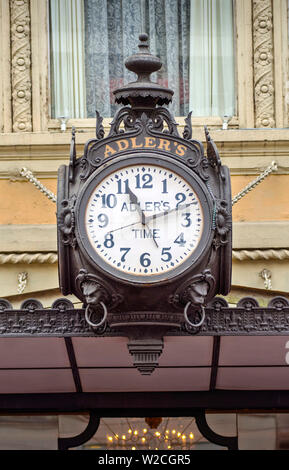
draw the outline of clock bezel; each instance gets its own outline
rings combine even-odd
[[[110,278],[126,284],[143,286],[148,285],[165,284],[171,282],[184,275],[205,256],[211,245],[214,230],[212,222],[213,206],[213,202],[205,185],[199,177],[190,168],[180,161],[169,159],[165,156],[159,154],[146,152],[140,153],[116,157],[112,160],[105,162],[87,180],[81,190],[75,206],[75,213],[76,223],[75,232],[77,241],[82,252],[90,263],[96,266],[99,271]],[[199,199],[204,218],[202,235],[196,248],[193,252],[184,262],[173,269],[159,274],[143,275],[123,272],[106,263],[104,259],[98,255],[88,238],[85,221],[86,208],[92,193],[101,181],[110,174],[116,171],[135,164],[147,164],[156,165],[175,172],[187,181],[192,187]]]

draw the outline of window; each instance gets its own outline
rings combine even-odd
[[[164,63],[161,71],[154,74],[152,79],[174,90],[172,112],[177,116],[186,115],[189,111],[193,111],[193,116],[219,116],[235,114],[235,84],[233,0],[50,0],[51,83],[52,93],[52,116],[74,118],[94,117],[97,109],[104,118],[115,114],[116,106],[113,101],[113,90],[135,79],[135,75],[124,67],[124,59],[135,52],[140,32],[147,32],[149,36],[151,53],[158,55]]]

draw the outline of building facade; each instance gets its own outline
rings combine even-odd
[[[95,135],[95,119],[91,117],[60,116],[55,110],[55,87],[53,71],[53,57],[51,7],[48,0],[0,0],[0,61],[0,267],[0,295],[17,307],[26,299],[32,297],[39,299],[45,307],[49,307],[55,299],[61,296],[58,285],[55,194],[57,186],[57,170],[61,164],[68,164],[72,126],[76,129],[77,154],[81,157],[84,144]],[[227,299],[230,304],[236,304],[241,297],[248,296],[256,297],[260,305],[266,305],[271,298],[277,295],[288,296],[289,290],[289,204],[289,130],[288,115],[289,93],[288,44],[288,0],[236,0],[232,2],[233,10],[234,78],[235,107],[227,125],[226,115],[192,115],[193,137],[205,143],[204,125],[208,126],[211,136],[218,148],[222,162],[230,168],[233,197],[242,191],[233,206],[233,258],[232,289]],[[246,186],[268,168],[268,175],[250,192],[242,192]],[[176,115],[180,131],[185,127],[185,115]],[[112,119],[104,116],[103,124],[106,132]],[[78,300],[71,295],[71,299],[77,306]],[[62,92],[71,85],[67,81]]]

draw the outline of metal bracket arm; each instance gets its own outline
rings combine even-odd
[[[202,435],[209,441],[217,445],[228,448],[228,450],[238,450],[238,437],[236,436],[231,437],[227,436],[223,436],[216,433],[210,428],[208,424],[206,419],[206,415],[204,410],[200,410],[200,412],[195,413],[196,423],[199,430]]]
[[[100,422],[100,418],[95,411],[90,411],[90,415],[88,424],[86,428],[83,432],[78,435],[72,437],[66,438],[58,438],[58,450],[67,450],[73,447],[77,447],[85,443],[94,436],[98,429]]]

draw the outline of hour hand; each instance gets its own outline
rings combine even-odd
[[[128,186],[128,191],[130,202],[136,205],[137,210],[141,216],[141,222],[144,226],[146,224],[145,217],[145,215],[143,211],[141,210],[140,203],[136,195],[132,192],[130,188]]]
[[[142,225],[146,226],[147,224],[147,219],[144,213],[141,209],[140,207],[140,203],[138,200],[136,195],[131,191],[129,187],[127,187],[130,200],[131,203],[135,204],[138,211],[141,216],[141,221]],[[153,236],[153,240],[156,246],[159,247],[159,246],[154,237]]]

